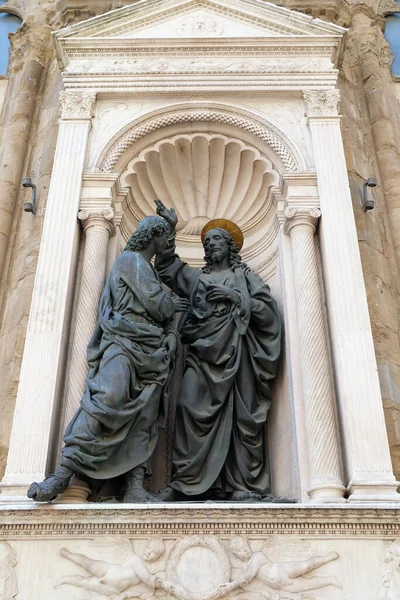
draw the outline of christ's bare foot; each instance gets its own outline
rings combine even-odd
[[[230,500],[234,502],[258,502],[262,501],[262,496],[256,492],[236,490],[232,494]]]
[[[168,486],[156,496],[158,502],[177,502],[182,501],[186,499],[187,501],[188,497],[186,497],[182,494],[174,489],[172,487]]]
[[[261,501],[264,503],[270,503],[281,504],[279,503],[286,504],[292,504],[296,503],[296,500],[292,498],[283,497],[270,495],[263,496],[263,497]]]
[[[144,489],[140,487],[135,487],[127,490],[123,498],[123,503],[156,503],[161,501],[154,496],[148,492]]]

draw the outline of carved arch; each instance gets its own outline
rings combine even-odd
[[[240,128],[256,136],[266,143],[275,153],[282,163],[285,172],[306,171],[306,163],[301,153],[292,141],[274,124],[268,120],[252,112],[245,109],[223,104],[199,102],[175,105],[153,111],[136,119],[114,135],[108,143],[96,161],[96,170],[104,172],[112,172],[119,159],[130,146],[141,138],[161,128],[182,123],[207,122],[225,124]]]

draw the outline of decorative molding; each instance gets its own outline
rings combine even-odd
[[[255,135],[268,144],[281,160],[286,171],[293,172],[306,170],[304,159],[291,141],[273,124],[249,111],[230,106],[209,103],[205,106],[197,107],[191,102],[192,109],[189,105],[177,105],[160,109],[137,119],[122,131],[118,132],[110,141],[97,162],[96,169],[105,172],[112,172],[117,162],[122,155],[133,143],[152,132],[158,129],[175,124],[201,122],[228,124],[245,130]]]
[[[306,537],[335,536],[341,539],[345,536],[376,538],[394,538],[400,536],[400,508],[388,508],[365,508],[300,506],[284,507],[262,504],[251,506],[217,508],[213,506],[192,506],[167,505],[150,507],[134,505],[121,507],[121,505],[84,505],[88,508],[67,508],[60,504],[36,507],[31,509],[12,509],[5,506],[0,509],[0,533],[3,539],[18,539],[26,537],[59,538],[80,538],[84,536],[125,535],[150,536],[171,535],[180,536],[188,534],[249,535],[255,538],[275,534]]]
[[[334,89],[332,90],[314,91],[308,90],[303,92],[303,96],[306,108],[306,113],[308,117],[331,116],[338,116],[338,106],[340,99],[340,94],[339,90]]]
[[[198,57],[174,58],[146,58],[109,60],[102,59],[96,60],[86,59],[88,60],[78,59],[73,61],[67,69],[65,75],[79,76],[112,74],[114,76],[130,74],[145,74],[160,75],[170,73],[179,74],[194,73],[299,73],[331,72],[334,66],[329,58],[305,56],[300,58],[242,58],[233,56],[232,58],[202,58]]]
[[[199,17],[188,17],[176,27],[176,32],[178,36],[193,38],[196,37],[218,37],[223,35],[224,31],[224,23],[217,19],[215,19],[208,15],[206,15]]]
[[[250,13],[237,2],[231,0],[224,4],[210,0],[195,0],[183,3],[177,3],[172,0],[164,0],[163,5],[157,4],[153,7],[131,5],[93,19],[88,23],[84,23],[69,27],[57,33],[57,37],[76,35],[80,37],[114,38],[118,36],[126,37],[129,33],[133,35],[140,30],[145,30],[156,25],[167,23],[184,16],[188,17],[198,9],[205,10],[209,13],[211,19],[218,17],[226,18],[255,27],[260,30],[260,35],[267,32],[273,35],[287,36],[294,35],[301,36],[341,35],[346,31],[339,26],[321,21],[317,22],[310,16],[294,12],[271,4],[253,9]]]
[[[96,98],[96,93],[92,92],[80,92],[76,91],[72,92],[68,91],[61,91],[60,94],[61,113],[62,119],[68,120],[83,119],[90,119],[93,115]]]

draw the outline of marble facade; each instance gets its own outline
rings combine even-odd
[[[0,496],[0,564],[5,598],[118,598],[163,596],[183,600],[210,600],[221,597],[255,600],[395,600],[400,595],[398,501],[388,440],[342,136],[338,70],[347,29],[306,15],[257,0],[144,0],[60,29],[52,34],[63,85],[59,95],[61,114],[25,341],[10,442]],[[235,220],[245,232],[244,260],[267,281],[280,305],[285,323],[285,352],[269,429],[274,493],[296,498],[299,504],[289,507],[210,505],[154,506],[89,505],[85,486],[73,484],[58,503],[42,508],[27,500],[25,491],[33,480],[41,480],[53,467],[59,449],[58,436],[78,406],[86,375],[85,351],[96,320],[98,302],[107,272],[139,220],[149,212],[156,197],[175,207],[182,223],[177,239],[180,256],[197,267],[203,261],[199,234],[206,219],[222,215]],[[170,442],[167,435],[157,456],[156,480],[161,488],[168,469]],[[159,555],[147,561],[147,546],[156,539]],[[98,571],[92,561],[102,561],[104,571]]]

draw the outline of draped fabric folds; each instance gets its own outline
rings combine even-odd
[[[278,308],[266,284],[246,266],[207,274],[182,262],[175,253],[175,243],[172,237],[166,250],[156,258],[156,267],[161,279],[179,295],[190,299],[191,307],[181,327],[181,342],[188,345],[188,353],[177,406],[173,447],[173,478],[171,487],[187,495],[200,495],[210,490],[224,497],[237,490],[256,492],[262,496],[270,493],[270,478],[266,434],[266,421],[271,402],[271,383],[276,374],[280,351],[281,323]],[[241,303],[236,306],[229,302],[211,302],[206,299],[207,286],[212,283],[222,284],[238,292]]]
[[[109,479],[125,473],[139,465],[146,464],[152,454],[158,438],[158,428],[165,420],[165,398],[163,392],[170,376],[170,362],[163,344],[166,333],[170,330],[174,314],[172,301],[166,293],[151,266],[139,253],[126,251],[117,260],[110,274],[101,298],[97,326],[88,348],[89,371],[84,394],[79,408],[66,430],[60,464],[93,479]]]

